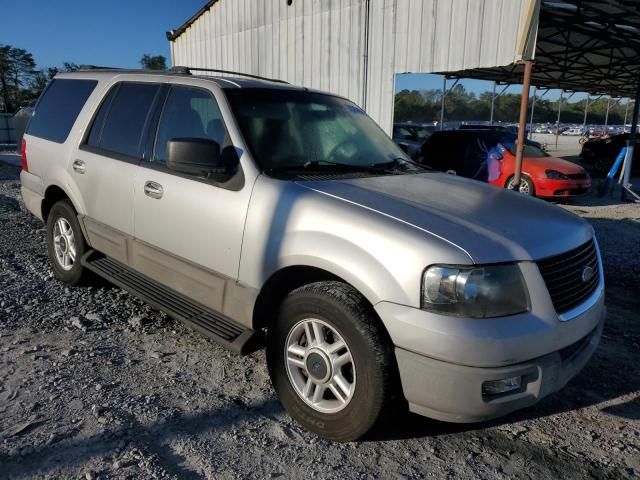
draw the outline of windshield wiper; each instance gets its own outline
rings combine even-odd
[[[410,165],[420,170],[427,170],[429,168],[413,160],[403,157],[398,156],[393,158],[390,161],[374,164],[371,166],[381,171],[392,171],[390,172],[398,171],[400,166],[402,162]],[[406,172],[406,169],[401,171]]]

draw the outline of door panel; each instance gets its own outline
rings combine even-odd
[[[78,149],[69,167],[71,176],[75,181],[85,206],[87,216],[122,232],[132,235],[134,230],[133,213],[133,192],[135,175],[138,168],[136,164],[121,161],[88,151]],[[81,161],[85,173],[81,173],[74,168],[73,164]]]
[[[224,279],[237,279],[244,223],[250,196],[250,188],[246,185],[238,190],[231,190],[205,179],[177,173],[166,168],[167,141],[178,138],[203,138],[216,141],[222,148],[232,149],[219,108],[211,92],[200,88],[181,86],[172,86],[166,98],[157,126],[157,139],[149,162],[143,162],[135,175],[134,200],[136,240],[157,248],[171,255],[190,262]],[[220,283],[210,291],[213,296],[220,294],[219,289],[224,289],[224,283]],[[133,262],[145,262],[149,259],[137,258]],[[177,276],[182,274],[174,269]]]
[[[70,175],[74,178],[85,206],[87,217],[125,234],[133,235],[134,229],[133,189],[135,177],[142,152],[148,119],[161,85],[149,83],[119,82],[110,89],[101,104],[88,130],[86,141],[76,152],[69,166]]]
[[[237,278],[244,222],[249,200],[248,187],[237,191],[228,190],[210,184],[147,168],[140,167],[136,175],[136,184],[134,189],[135,235],[137,239],[227,277]],[[148,181],[161,185],[163,193],[161,199],[145,194],[144,186]]]

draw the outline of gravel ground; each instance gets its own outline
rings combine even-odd
[[[246,357],[236,356],[116,288],[105,284],[71,289],[52,279],[46,256],[43,224],[26,212],[19,197],[18,168],[0,163],[0,478],[331,478],[587,478],[638,478],[640,471],[640,325],[639,207],[585,199],[565,207],[591,220],[598,233],[605,265],[609,314],[601,346],[586,369],[559,393],[526,410],[495,422],[472,425],[450,425],[407,414],[373,433],[365,442],[333,445],[306,432],[283,412],[270,386],[262,351]]]

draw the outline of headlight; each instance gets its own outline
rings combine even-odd
[[[547,178],[551,179],[562,180],[566,180],[570,178],[565,174],[561,172],[554,170],[547,169],[545,172]]]
[[[435,265],[426,269],[423,275],[422,288],[422,307],[427,310],[450,315],[477,318],[489,318],[517,314],[528,310],[528,299],[526,287],[519,268],[514,264],[487,266],[446,266]]]

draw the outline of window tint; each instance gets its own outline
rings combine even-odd
[[[103,149],[113,152],[134,157],[139,157],[141,139],[146,119],[156,94],[161,86],[149,84],[122,83],[119,88],[112,102],[103,126],[98,146]]]
[[[224,141],[225,129],[221,114],[217,104],[211,94],[201,89],[177,86],[172,87],[166,100],[158,127],[154,161],[165,162],[167,158],[167,145],[169,140],[179,138],[201,138],[215,140],[222,148]]]
[[[25,133],[59,143],[65,142],[78,115],[97,84],[96,80],[55,79],[50,84],[39,101],[34,114]]]
[[[95,147],[99,147],[103,124],[113,99],[118,89],[117,85],[111,89],[106,97],[103,101],[98,112],[93,121],[87,141],[87,144]]]

